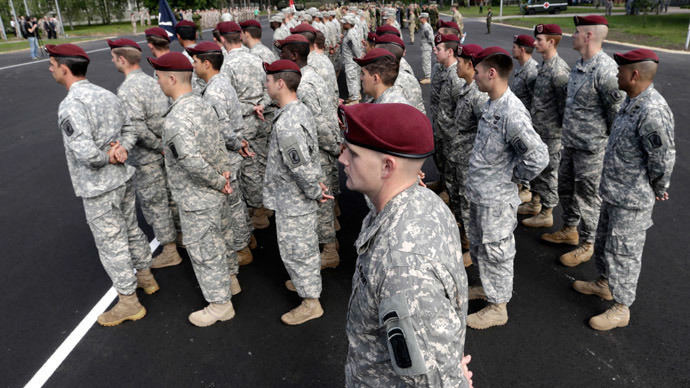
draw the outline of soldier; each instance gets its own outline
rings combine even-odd
[[[432,28],[428,21],[429,17],[428,13],[424,12],[420,14],[419,19],[421,23],[421,32],[420,43],[422,55],[422,67],[424,75],[419,84],[431,84],[431,53],[433,46],[434,33]]]
[[[248,213],[239,188],[238,175],[243,158],[256,156],[249,148],[249,143],[239,135],[244,129],[245,125],[240,113],[241,107],[236,93],[229,80],[220,74],[223,58],[220,46],[211,42],[203,42],[187,50],[194,59],[194,72],[207,83],[200,93],[206,102],[213,107],[220,123],[221,132],[229,157],[231,176],[230,184],[234,189],[227,197],[221,222],[223,226],[231,279],[231,286],[236,285],[237,265],[247,265],[253,261],[253,256],[249,247],[252,236],[252,226],[250,221],[247,217]],[[239,286],[235,286],[234,295],[239,293]]]
[[[242,30],[236,22],[221,22],[217,26],[222,44],[227,51],[220,72],[229,79],[236,92],[242,108],[241,113],[245,122],[245,131],[241,136],[249,142],[257,155],[253,158],[244,158],[239,180],[244,199],[248,207],[254,229],[266,229],[270,224],[267,214],[262,202],[262,188],[264,172],[266,167],[267,144],[270,128],[270,124],[264,114],[264,109],[270,109],[270,100],[266,94],[263,76],[262,62],[258,56],[251,54],[247,48],[242,46],[240,34]]]
[[[408,13],[409,15],[407,19],[410,38],[410,44],[412,45],[414,44],[416,27],[417,19],[416,15],[414,11],[415,10],[414,5],[409,5],[409,9]]]
[[[512,53],[513,58],[517,60],[521,67],[515,70],[514,77],[510,85],[511,90],[520,100],[529,112],[531,109],[533,91],[535,82],[537,78],[538,66],[537,62],[532,58],[532,54],[534,47],[535,39],[528,35],[515,35],[513,40]]]
[[[170,45],[170,37],[165,29],[158,27],[154,27],[145,30],[145,33],[147,44],[153,56],[157,58],[169,52],[170,52],[169,43]]]
[[[332,89],[333,93],[334,106],[337,107],[339,95],[339,90],[337,82],[337,76],[332,63],[325,54],[325,35],[319,31],[316,34],[314,42],[310,47],[310,52],[308,58],[308,64],[314,68],[318,75],[322,77],[328,86]]]
[[[579,52],[581,57],[571,71],[567,89],[567,96],[563,119],[562,142],[563,147],[558,174],[558,192],[563,209],[563,227],[556,232],[542,235],[541,239],[554,243],[563,243],[579,247],[561,256],[559,261],[566,266],[575,266],[590,259],[593,253],[593,246],[599,213],[601,200],[597,192],[601,176],[602,164],[608,133],[625,94],[619,90],[616,78],[616,64],[602,49],[602,44],[608,31],[608,24],[604,17],[597,15],[582,17],[574,16],[576,31],[573,37],[573,49]],[[581,231],[578,235],[577,227],[581,222]]]
[[[174,101],[166,114],[163,141],[165,145],[165,163],[173,195],[179,206],[185,244],[201,289],[208,306],[189,315],[189,322],[200,327],[210,326],[218,321],[225,321],[233,318],[235,314],[231,300],[231,284],[221,221],[221,214],[226,195],[232,192],[230,181],[229,160],[221,134],[219,121],[207,119],[215,115],[213,108],[198,95],[192,92],[191,81],[192,66],[182,53],[172,52],[157,59],[149,58],[149,62],[158,75],[158,82],[164,94]]]
[[[436,26],[438,21],[440,20],[439,18],[439,14],[438,9],[436,4],[431,4],[431,5],[428,12],[430,17],[429,20],[431,26]]]
[[[147,223],[151,225],[155,236],[163,248],[162,252],[152,260],[151,268],[160,268],[179,264],[182,260],[177,250],[176,241],[177,234],[172,211],[169,204],[167,181],[162,152],[163,148],[161,141],[164,121],[163,116],[168,108],[168,98],[162,93],[155,80],[143,72],[140,66],[141,48],[136,42],[128,39],[107,40],[111,52],[112,60],[117,70],[125,75],[125,79],[118,89],[117,94],[129,119],[137,131],[137,141],[131,150],[127,163],[137,169],[132,180],[139,203]]]
[[[461,241],[464,249],[463,260],[466,267],[472,264],[470,255],[468,234],[470,215],[470,204],[467,194],[466,183],[469,165],[469,161],[477,131],[478,123],[483,113],[484,107],[489,98],[487,94],[479,90],[474,79],[475,69],[472,61],[475,55],[482,51],[481,46],[471,44],[457,46],[455,53],[457,59],[456,74],[465,81],[458,94],[456,104],[456,109],[453,116],[454,122],[451,133],[446,139],[445,148],[448,152],[446,156],[447,168],[450,174],[455,189],[449,192],[449,201],[458,222],[461,234]]]
[[[278,40],[286,39],[285,38],[290,35],[288,27],[284,23],[285,15],[281,12],[271,17],[270,22],[270,28],[274,31],[273,38],[273,44]],[[279,54],[279,50],[272,45],[272,50],[277,58]]]
[[[530,202],[521,204],[518,210],[518,214],[532,214],[533,216],[522,221],[523,225],[530,227],[553,227],[552,209],[558,204],[558,172],[561,156],[561,140],[563,116],[566,101],[568,80],[570,69],[566,62],[558,55],[557,48],[562,36],[561,28],[555,24],[540,24],[535,27],[535,49],[543,56],[543,62],[539,67],[530,111],[534,128],[548,147],[549,151],[549,164],[538,177],[531,182],[533,194]]]
[[[454,4],[451,8],[452,12],[451,12],[453,20],[458,26],[459,28],[459,33],[462,38],[465,34],[463,32],[464,26],[463,19],[461,14],[458,10],[458,6]]]
[[[508,320],[506,305],[512,297],[513,265],[515,254],[515,241],[513,232],[517,224],[517,207],[520,203],[515,182],[528,182],[539,174],[548,163],[548,150],[532,127],[529,114],[520,101],[508,87],[508,81],[513,65],[509,52],[497,46],[486,48],[475,56],[475,81],[479,90],[487,93],[490,99],[479,122],[476,139],[470,158],[466,186],[470,205],[469,236],[472,261],[479,266],[481,285],[469,287],[469,299],[488,299],[488,306],[468,316],[467,325],[475,329],[483,329],[506,324]]]
[[[399,64],[399,69],[397,77],[394,84],[402,93],[409,103],[414,106],[423,113],[426,113],[421,87],[414,74],[409,64],[404,58],[405,50],[404,42],[398,36],[391,34],[385,34],[377,37],[376,42],[376,48],[380,48],[385,49],[392,53],[396,58]]]
[[[150,270],[152,258],[150,248],[145,236],[138,226],[136,215],[134,190],[131,179],[136,169],[124,164],[137,139],[137,135],[118,99],[114,94],[89,82],[85,77],[90,59],[83,49],[73,44],[45,45],[50,57],[50,71],[54,79],[68,90],[68,94],[60,104],[58,112],[58,124],[61,130],[69,170],[75,194],[82,198],[87,221],[92,231],[101,262],[119,296],[119,301],[113,308],[99,315],[97,322],[104,326],[115,326],[126,320],[137,320],[146,316],[146,309],[140,304],[136,294],[136,288],[143,288],[148,295],[156,292],[159,287]]]
[[[492,17],[493,16],[491,7],[488,7],[487,15],[486,18],[487,34],[489,34],[491,33],[491,29]]]
[[[323,310],[318,300],[321,292],[320,259],[316,229],[317,223],[317,204],[334,198],[326,194],[327,188],[320,180],[322,174],[319,164],[318,142],[315,125],[309,109],[297,97],[297,88],[300,83],[301,73],[299,67],[294,61],[280,60],[270,64],[264,64],[267,88],[270,97],[278,101],[280,109],[276,112],[269,147],[269,154],[264,187],[264,196],[267,208],[275,210],[277,239],[281,258],[291,278],[285,285],[289,288],[294,288],[303,300],[299,306],[281,316],[281,322],[290,325],[298,325],[323,315]]]
[[[356,23],[353,15],[346,15],[341,19],[343,30],[347,31],[342,43],[341,50],[341,57],[346,78],[348,90],[348,99],[344,102],[347,104],[357,104],[361,98],[360,91],[360,84],[358,78],[359,69],[353,58],[360,58],[363,54],[363,50],[361,44],[361,39],[357,37],[358,33],[355,27]]]
[[[418,173],[424,161],[434,151],[433,138],[429,120],[418,110],[405,104],[361,104],[341,108],[341,120],[345,126],[344,150],[339,159],[347,175],[346,187],[366,195],[370,208],[355,245],[358,253],[346,325],[349,347],[345,370],[347,387],[375,386],[388,387],[399,386],[465,387],[469,385],[463,360],[466,315],[468,303],[466,274],[462,265],[459,233],[452,214],[432,192],[418,185]]]
[[[262,29],[261,25],[257,20],[251,19],[241,23],[240,25],[242,29],[241,36],[242,43],[249,49],[250,53],[256,55],[264,62],[270,63],[276,60],[276,55],[267,47],[261,43]]]
[[[190,63],[193,63],[193,60],[186,50],[188,48],[196,45],[196,36],[197,28],[193,22],[185,20],[182,20],[175,25],[176,35],[179,43],[183,49],[182,53],[189,59]],[[199,91],[205,87],[205,82],[196,75],[196,73],[192,73],[192,86],[195,91]]]
[[[372,98],[372,102],[379,104],[397,103],[411,105],[409,101],[405,98],[401,90],[393,85],[397,77],[399,66],[394,55],[387,50],[380,48],[375,48],[362,58],[354,59],[361,68],[361,72],[360,79],[362,84],[363,92]]]
[[[315,123],[320,157],[320,168],[323,174],[321,180],[327,187],[331,187],[331,179],[334,175],[332,170],[337,167],[334,162],[339,154],[339,128],[337,122],[337,115],[329,89],[324,81],[308,63],[307,59],[310,45],[309,41],[303,34],[314,36],[313,27],[303,23],[290,31],[301,31],[301,33],[292,35],[285,39],[276,43],[281,46],[281,59],[293,60],[300,68],[301,78],[297,92],[298,99],[309,108]],[[317,230],[319,242],[321,249],[321,268],[336,268],[339,264],[338,245],[336,239],[334,205],[332,201],[319,203],[317,214]]]
[[[618,87],[628,94],[613,123],[604,158],[602,178],[599,192],[603,200],[596,236],[594,255],[599,279],[593,282],[575,281],[572,286],[580,293],[597,295],[603,299],[616,301],[607,311],[590,319],[588,325],[597,330],[608,330],[628,325],[630,317],[629,307],[634,303],[646,232],[652,224],[652,212],[654,200],[665,201],[669,197],[667,191],[675,161],[674,120],[673,115],[666,101],[652,84],[658,65],[659,58],[652,50],[638,49],[625,53],[613,54],[618,66]]]

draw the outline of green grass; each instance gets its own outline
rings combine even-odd
[[[617,41],[663,48],[683,50],[685,42],[690,14],[673,14],[671,15],[655,15],[641,16],[624,15],[607,17],[610,29],[607,39]],[[542,23],[555,23],[561,26],[564,33],[573,33],[575,29],[572,18],[548,18],[530,17],[532,18],[508,19],[504,23],[518,26],[529,27]]]
[[[75,26],[74,30],[70,30],[69,24],[65,23],[65,33],[71,37],[76,36],[110,36],[132,34],[132,27],[131,22],[122,22],[118,23],[114,23],[109,25],[101,25],[103,24],[87,26]],[[141,26],[138,22],[137,27],[137,32],[140,33],[146,29],[156,25],[154,20],[153,26]]]
[[[7,43],[0,43],[0,53],[15,51],[24,49],[29,50],[29,44],[27,40],[13,40]],[[42,39],[42,44],[52,44],[73,43],[83,41],[98,39],[98,37],[78,37],[76,38],[66,38],[47,40],[49,39]]]
[[[579,6],[575,7],[567,7],[569,8],[561,13],[568,14],[572,14],[585,13],[589,14],[598,13],[602,14],[606,11],[602,6],[598,10],[591,6]],[[462,7],[458,11],[465,17],[485,17],[487,11],[485,6],[482,14],[479,13],[479,7],[473,5],[470,9]],[[517,5],[503,6],[503,16],[508,16],[521,15],[520,9]],[[492,7],[493,17],[496,18],[499,16],[500,8],[499,6]],[[446,14],[450,14],[450,7],[445,7],[439,11]],[[614,12],[623,10],[623,8],[614,8]]]

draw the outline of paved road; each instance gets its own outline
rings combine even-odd
[[[689,386],[690,332],[687,231],[690,226],[690,211],[683,199],[690,197],[689,140],[687,56],[661,53],[661,68],[655,85],[668,100],[675,114],[678,158],[670,192],[671,201],[657,205],[654,215],[655,226],[649,230],[637,302],[632,308],[631,326],[607,334],[589,330],[585,320],[606,308],[603,301],[575,293],[569,286],[573,279],[588,278],[595,274],[593,262],[570,270],[558,264],[557,258],[566,249],[539,242],[539,231],[518,227],[515,290],[509,309],[510,321],[506,326],[485,331],[468,331],[466,351],[473,355],[472,369],[478,387],[535,386]],[[145,319],[113,328],[93,327],[46,384],[52,387],[87,386],[217,387],[232,386],[284,387],[324,387],[343,386],[343,365],[347,348],[344,325],[355,255],[352,246],[366,210],[361,195],[345,191],[341,197],[342,229],[339,233],[342,263],[338,269],[323,271],[325,317],[298,327],[283,326],[278,316],[297,304],[299,298],[282,287],[287,277],[277,253],[274,227],[256,233],[260,246],[254,253],[256,262],[241,269],[242,293],[233,299],[238,315],[231,321],[200,330],[186,320],[187,314],[205,305],[187,258],[182,266],[155,271],[162,290],[151,296],[139,294],[149,313]],[[109,279],[101,268],[80,200],[74,196],[67,171],[60,134],[56,124],[56,109],[66,90],[54,83],[44,61],[23,66],[0,70],[0,114],[2,118],[0,150],[0,239],[3,293],[0,303],[3,346],[0,352],[0,385],[10,387],[23,386],[110,287]],[[468,43],[510,47],[513,35],[524,30],[496,25],[492,35],[485,35],[483,23],[467,21]],[[113,91],[123,79],[111,66],[108,49],[92,53],[88,79]],[[24,62],[25,52],[0,56],[0,68]],[[421,70],[419,45],[409,46],[407,56],[418,75]],[[578,58],[566,36],[562,43],[561,55],[571,64]],[[82,44],[87,51],[107,47],[104,40]],[[469,268],[470,282],[477,281],[476,269]],[[626,47],[606,45],[608,54]],[[470,312],[480,309],[483,304],[472,302]],[[430,164],[426,170],[433,177],[436,169]],[[423,88],[428,102],[428,85]]]

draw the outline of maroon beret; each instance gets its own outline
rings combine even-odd
[[[309,45],[310,43],[307,38],[300,34],[293,34],[282,40],[277,40],[274,44],[275,48],[280,48],[284,45],[295,44],[305,44]]]
[[[367,41],[374,43],[375,43],[377,39],[377,35],[375,33],[371,32],[369,32],[367,36]]]
[[[534,33],[535,36],[539,34],[556,35],[562,35],[562,30],[560,26],[556,24],[539,24],[535,26]]]
[[[221,47],[217,43],[208,41],[204,41],[192,46],[185,49],[191,56],[198,54],[213,52],[222,53]]]
[[[293,34],[304,32],[310,32],[315,34],[319,31],[310,25],[311,24],[305,23],[301,23],[295,27],[290,29],[290,33]]]
[[[414,107],[406,104],[379,104],[361,103],[348,106],[340,105],[339,110],[339,115],[345,127],[344,136],[348,143],[391,155],[417,159],[424,158],[432,154],[434,150],[434,143],[433,134],[430,122],[427,116]]]
[[[496,46],[492,46],[484,49],[474,56],[473,61],[475,66],[483,60],[492,55],[496,54],[505,55],[511,57],[511,55],[504,49],[500,47]]]
[[[107,39],[107,43],[111,49],[118,48],[128,47],[137,49],[141,52],[141,47],[135,41],[128,39],[119,39],[113,40]]]
[[[396,58],[391,52],[385,49],[379,48],[375,48],[370,51],[362,58],[352,58],[358,65],[362,67],[374,62],[379,59],[386,56],[390,57],[396,61]]]
[[[618,65],[624,65],[646,61],[651,61],[659,63],[659,59],[657,55],[654,51],[646,49],[634,49],[636,50],[629,51],[625,53],[614,53],[614,59]]]
[[[155,70],[166,71],[193,71],[193,66],[187,57],[183,54],[179,52],[169,52],[156,59],[149,57],[148,61]]]
[[[383,36],[381,35],[389,34],[393,34],[399,37],[400,36],[400,32],[393,26],[389,25],[385,25],[378,27],[376,30],[376,35]]]
[[[448,42],[455,42],[459,43],[460,39],[456,35],[450,34],[445,34],[437,33],[435,37],[435,43],[438,44]]]
[[[456,50],[456,56],[468,59],[472,59],[484,49],[480,46],[475,44],[467,44],[465,45],[459,45]]]
[[[263,67],[266,74],[271,74],[283,72],[293,72],[299,74],[301,77],[301,72],[299,66],[294,62],[290,60],[281,59],[271,63],[263,62]]]
[[[76,45],[67,43],[65,44],[53,45],[51,44],[45,45],[45,49],[51,56],[56,57],[80,57],[85,59],[90,60],[90,59],[84,50],[80,47]]]
[[[596,25],[604,25],[608,26],[608,22],[606,18],[602,16],[598,15],[589,15],[587,16],[574,16],[574,22],[575,26]]]
[[[145,30],[145,35],[148,36],[157,36],[165,39],[169,41],[170,41],[170,36],[169,36],[167,31],[164,29],[160,27],[154,27]]]
[[[534,45],[535,39],[532,37],[528,35],[515,35],[514,38],[513,42],[519,46],[526,47],[534,47]]]
[[[437,28],[450,28],[455,29],[459,34],[460,30],[460,29],[457,23],[453,21],[449,21],[447,22],[440,19],[439,19],[437,23]]]
[[[249,27],[256,27],[260,29],[261,29],[261,24],[256,20],[251,19],[240,23],[240,27],[243,29]]]
[[[176,23],[175,28],[182,27],[189,27],[196,28],[194,23],[191,21],[186,20],[182,20]]]
[[[221,22],[216,25],[216,30],[218,30],[221,34],[232,33],[238,33],[242,31],[240,26],[236,23],[231,21],[226,21],[228,22]]]
[[[399,46],[404,49],[405,49],[405,45],[403,41],[399,36],[391,34],[386,34],[382,35],[379,35],[376,40],[376,44],[394,44]]]

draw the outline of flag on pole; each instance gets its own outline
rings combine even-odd
[[[294,0],[289,0],[289,5],[293,10],[294,11],[295,9]]]
[[[165,29],[171,41],[176,39],[175,27],[177,23],[175,16],[168,3],[166,0],[159,0],[159,8],[158,23],[159,27]]]

